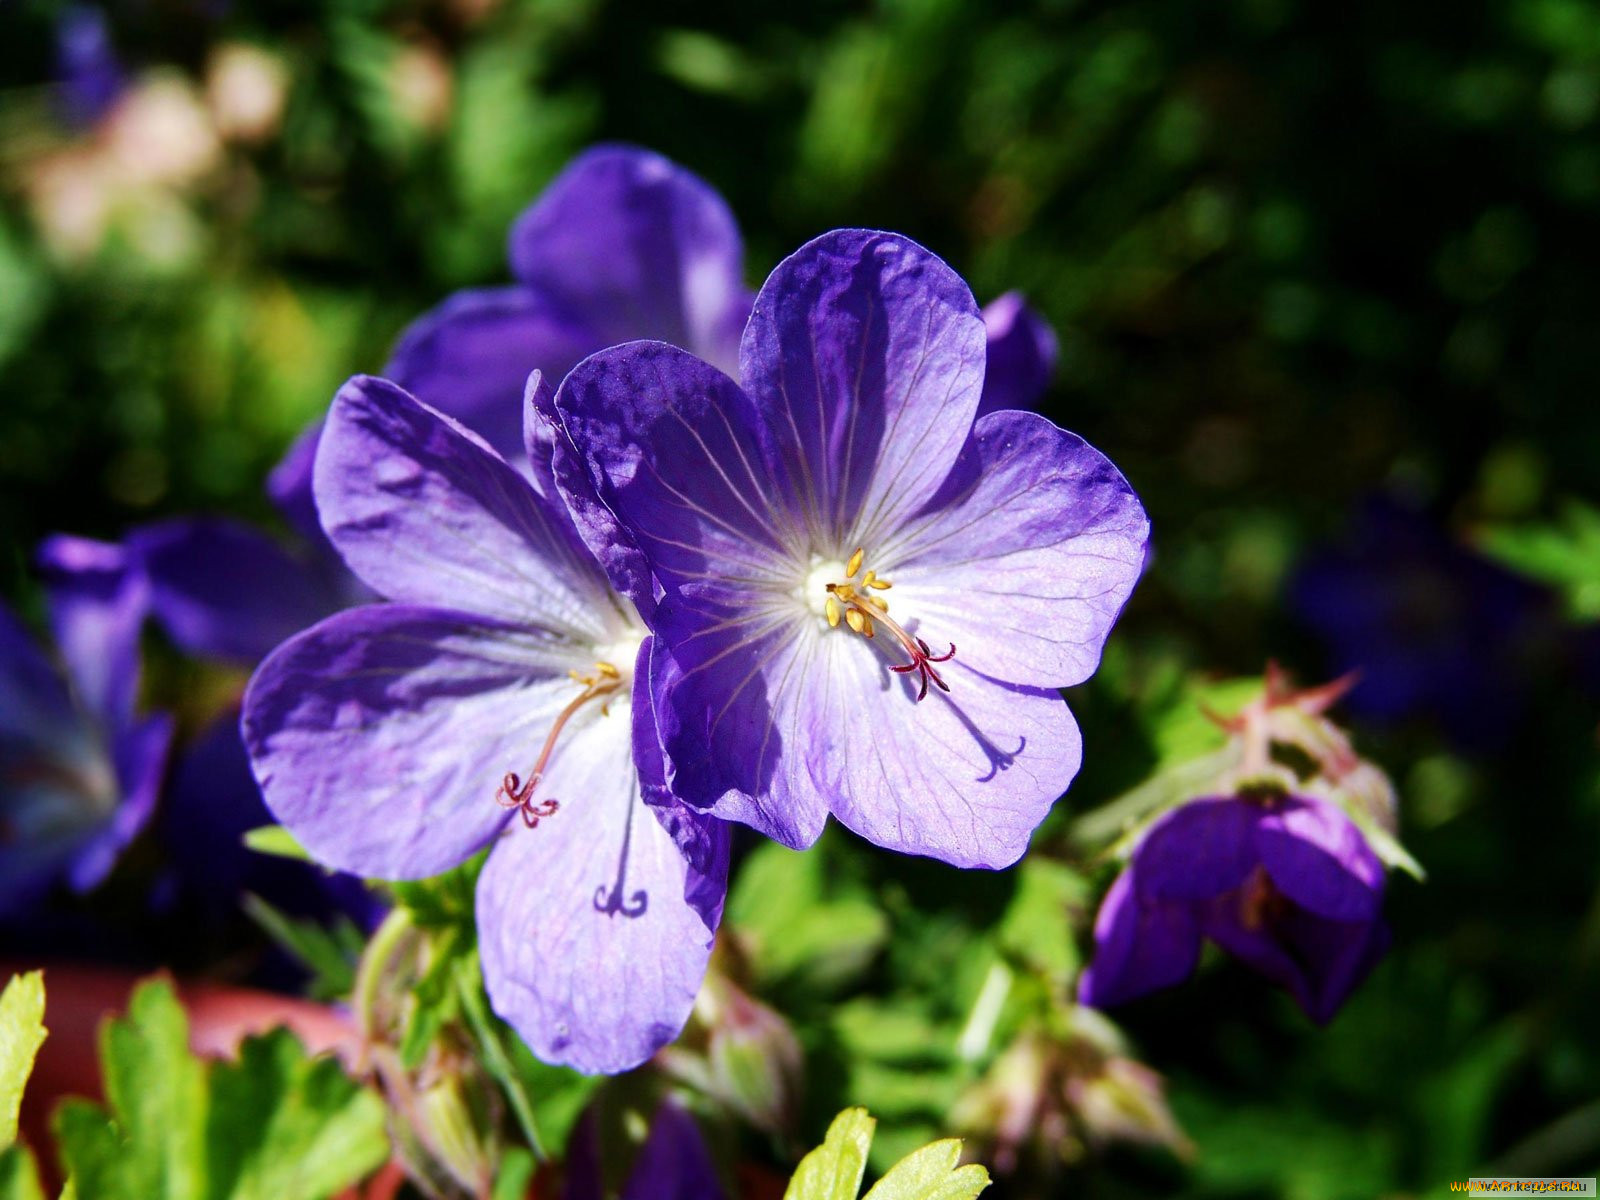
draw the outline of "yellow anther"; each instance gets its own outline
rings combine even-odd
[[[852,608],[845,612],[845,619],[852,630],[857,633],[869,637],[873,636],[872,626],[870,621],[865,614],[858,609]]]
[[[610,662],[597,662],[596,667],[600,675],[613,679],[620,679],[620,671]]]
[[[866,603],[874,608],[881,613],[887,613],[889,607],[887,602],[879,597],[871,596],[862,597]]]
[[[841,608],[836,596],[830,592],[827,596],[825,605],[827,621],[830,627],[835,628],[839,625],[841,617]]]
[[[892,586],[890,581],[884,579],[878,578],[874,572],[869,571],[867,576],[863,581],[865,586],[879,590],[889,590]]]
[[[853,578],[860,569],[864,555],[864,549],[858,547],[854,552],[848,561],[846,567],[846,573],[847,577]]]

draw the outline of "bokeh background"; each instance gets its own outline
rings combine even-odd
[[[1086,768],[1043,840],[1070,846],[1072,819],[1141,781],[1162,758],[1185,680],[1254,674],[1275,657],[1307,683],[1363,668],[1347,707],[1361,748],[1390,771],[1402,795],[1402,833],[1430,880],[1393,884],[1391,956],[1329,1029],[1315,1030],[1287,1000],[1229,964],[1118,1014],[1140,1055],[1165,1074],[1194,1157],[1118,1150],[1072,1169],[1061,1194],[1313,1198],[1423,1195],[1471,1169],[1595,1174],[1600,1152],[1600,511],[1600,9],[1585,0],[1466,0],[1330,5],[1291,0],[758,5],[486,0],[128,0],[89,7],[6,0],[0,17],[0,594],[34,621],[42,613],[32,547],[54,530],[112,538],[158,516],[216,510],[274,525],[263,476],[349,373],[380,368],[397,331],[455,287],[502,281],[508,223],[577,150],[599,139],[643,143],[695,170],[726,196],[745,232],[751,284],[810,235],[842,225],[909,233],[957,267],[982,301],[1017,287],[1058,331],[1062,356],[1044,411],[1112,456],[1147,502],[1156,555],[1098,677],[1072,697],[1085,729]],[[838,837],[825,850],[881,915],[793,919],[871,968],[810,976],[763,998],[792,1017],[813,1059],[812,1109],[868,1103],[897,1147],[947,1130],[955,1067],[918,1056],[971,998],[928,999],[970,936],[1004,910],[1015,883],[887,859]],[[153,688],[201,687],[157,645]]]

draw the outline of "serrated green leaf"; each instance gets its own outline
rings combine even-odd
[[[268,825],[246,831],[242,839],[247,848],[259,853],[306,862],[314,862],[309,853],[303,848],[286,827],[279,825]]]
[[[31,1153],[25,1145],[15,1144],[0,1151],[0,1200],[45,1200],[43,1188],[38,1175],[37,1165]]]
[[[44,1024],[45,994],[42,972],[13,976],[0,996],[0,1150],[10,1146],[16,1138],[18,1115],[25,1084],[31,1072],[35,1057],[46,1036]]]
[[[957,1139],[945,1139],[926,1146],[901,1160],[868,1192],[865,1200],[972,1200],[990,1184],[987,1170],[979,1164],[959,1165],[962,1142]]]
[[[107,1022],[101,1030],[101,1058],[110,1114],[93,1104],[72,1100],[57,1111],[55,1128],[63,1159],[80,1192],[97,1200],[202,1200],[205,1196],[205,1080],[203,1066],[188,1052],[188,1022],[168,980],[156,979],[135,989],[126,1018]]]
[[[279,1200],[282,1196],[319,1200],[361,1179],[386,1161],[389,1151],[384,1108],[377,1096],[349,1079],[335,1058],[310,1058],[294,1035],[282,1029],[243,1042],[237,1063],[220,1063],[213,1069],[211,1109],[206,1130],[212,1196],[220,1200]]]
[[[806,1155],[793,1175],[784,1196],[784,1200],[856,1200],[871,1144],[876,1122],[863,1107],[843,1110],[831,1123],[823,1144]]]

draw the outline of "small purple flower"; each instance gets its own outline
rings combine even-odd
[[[136,716],[139,669],[138,638],[144,611],[143,577],[131,568],[121,547],[76,538],[54,537],[43,546],[40,557],[48,591],[51,621],[67,676],[63,680],[8,611],[0,607],[0,913],[25,907],[61,881],[80,893],[91,890],[107,876],[120,853],[146,824],[155,806],[173,729],[167,715]]]
[[[1032,407],[1047,388],[1057,359],[1058,343],[1055,333],[1045,321],[1028,306],[1019,292],[1011,291],[999,296],[982,310],[987,338],[985,379],[978,410],[979,416],[997,409],[1027,409]]]
[[[1321,799],[1285,796],[1271,799],[1213,797],[1194,800],[1164,815],[1152,826],[1104,900],[1095,925],[1095,959],[1079,980],[1079,1001],[1098,1007],[1112,1006],[1182,981],[1193,971],[1205,936],[1288,990],[1313,1020],[1327,1022],[1380,958],[1390,939],[1379,915],[1385,883],[1383,866],[1355,825],[1334,805]]]
[[[67,119],[76,126],[86,127],[94,124],[111,109],[127,87],[127,74],[115,51],[108,16],[102,8],[91,4],[69,4],[58,14],[56,35],[56,66],[61,106]]]
[[[703,811],[746,823],[795,848],[814,842],[830,814],[876,844],[969,867],[1010,864],[1080,765],[1080,735],[1057,689],[1087,678],[1141,570],[1149,522],[1117,469],[1083,441],[1031,413],[1001,410],[973,422],[985,378],[986,331],[968,288],[945,264],[904,237],[840,230],[810,242],[775,269],[758,297],[740,349],[743,388],[710,365],[664,343],[635,343],[594,354],[566,377],[554,404],[565,435],[554,460],[586,472],[603,504],[593,529],[614,541],[614,519],[654,572],[651,584],[626,555],[614,558],[616,584],[646,610],[656,637],[648,674],[673,792]]]
[[[721,913],[729,849],[724,826],[683,807],[666,788],[645,673],[651,642],[637,607],[614,592],[565,512],[477,437],[382,379],[356,378],[335,399],[316,459],[315,494],[326,531],[352,571],[392,602],[341,611],[278,648],[257,670],[246,693],[242,726],[257,778],[272,812],[324,864],[370,877],[396,879],[432,876],[492,847],[478,885],[477,914],[485,981],[493,1004],[541,1058],[588,1071],[617,1071],[636,1065],[677,1034],[690,1012]],[[550,403],[537,374],[530,384],[530,406]],[[551,488],[542,459],[533,470]]]

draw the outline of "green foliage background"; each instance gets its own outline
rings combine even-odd
[[[1085,727],[1086,767],[1063,809],[1083,810],[1137,783],[1155,760],[1184,673],[1253,674],[1270,653],[1311,679],[1325,664],[1282,600],[1286,574],[1376,488],[1422,500],[1454,536],[1529,545],[1506,528],[1542,531],[1600,479],[1600,134],[1600,10],[1585,0],[1469,0],[1331,5],[1292,0],[975,3],[929,0],[795,6],[567,0],[488,4],[332,0],[117,3],[107,8],[125,61],[199,80],[216,45],[245,40],[282,57],[292,81],[280,131],[255,145],[235,145],[179,199],[178,250],[156,256],[115,229],[95,253],[65,257],[42,236],[29,173],[65,143],[48,86],[56,5],[12,0],[0,15],[0,592],[37,615],[30,549],[55,529],[110,537],[155,516],[214,508],[272,523],[260,482],[279,452],[349,373],[380,368],[396,331],[454,287],[502,281],[507,223],[576,150],[599,138],[648,144],[698,172],[725,194],[745,229],[751,283],[808,236],[837,225],[885,226],[918,238],[966,275],[981,300],[1020,287],[1060,332],[1063,358],[1045,412],[1111,454],[1147,501],[1158,554],[1097,680],[1072,699]],[[1432,878],[1393,886],[1394,953],[1329,1030],[1316,1032],[1283,1000],[1231,965],[1128,1010],[1124,1022],[1146,1058],[1171,1076],[1176,1111],[1200,1150],[1193,1166],[1124,1152],[1072,1179],[1073,1196],[1363,1197],[1419,1194],[1476,1166],[1548,1174],[1600,1164],[1600,792],[1593,699],[1559,669],[1541,679],[1530,711],[1497,754],[1455,752],[1427,725],[1361,734],[1401,787],[1407,841]],[[971,877],[831,843],[842,863],[830,912],[840,939],[778,965],[767,1001],[795,1016],[820,1068],[810,1133],[846,1102],[872,1108],[885,1146],[941,1132],[944,1066],[872,1059],[955,1026],[981,981],[980,969],[950,969],[1022,892],[1017,876]],[[450,97],[436,124],[407,115],[392,80],[419,52],[448,79]],[[829,945],[875,965],[822,980]],[[1548,577],[1572,564],[1558,537]]]

